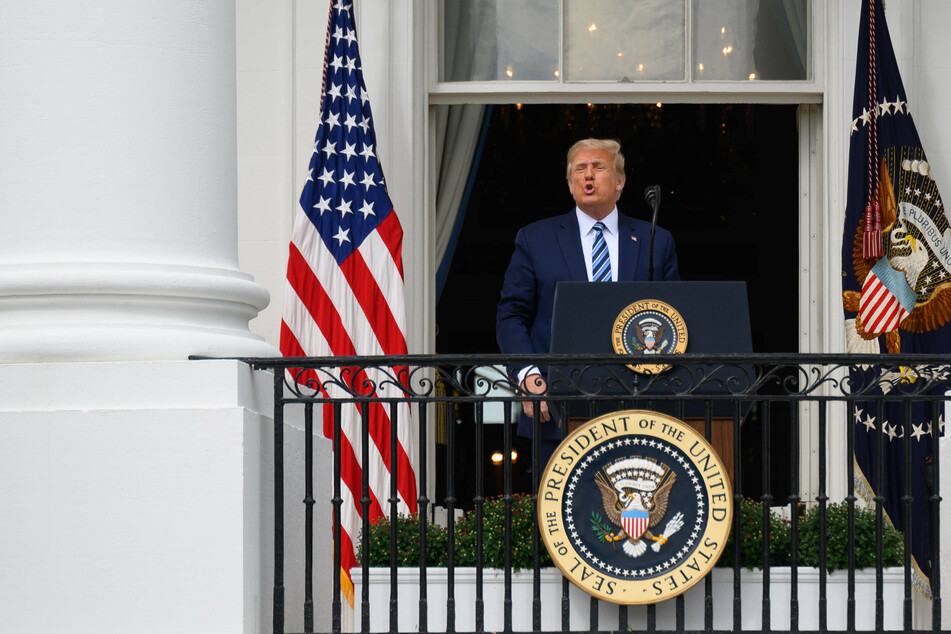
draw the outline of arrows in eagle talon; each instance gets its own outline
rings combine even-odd
[[[669,538],[682,528],[683,524],[683,512],[678,512],[667,524],[663,532],[659,537],[653,538],[655,542],[651,547],[655,552],[659,552],[660,546],[667,542]]]

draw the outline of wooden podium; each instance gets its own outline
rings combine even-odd
[[[656,300],[670,305],[682,316],[687,328],[687,353],[752,353],[746,285],[742,282],[655,282],[602,283],[582,282],[560,282],[556,290],[552,324],[551,353],[556,354],[613,354],[612,329],[619,315],[631,304],[644,300]],[[668,370],[672,379],[690,386],[695,371],[716,372],[723,382],[710,381],[694,393],[691,399],[684,399],[683,420],[700,433],[704,434],[703,396],[727,393],[722,386],[728,379],[735,391],[750,379],[749,368],[715,368],[709,365],[698,364],[692,367],[676,366]],[[609,368],[585,368],[583,373],[574,372],[572,367],[549,368],[552,396],[557,399],[560,387],[570,385],[569,376],[582,376],[591,387],[579,386],[583,392],[603,394],[602,386],[618,384],[607,379],[619,372],[634,372],[623,365]],[[731,481],[733,473],[733,404],[726,400],[714,400],[713,405],[712,445],[729,470]],[[567,434],[579,423],[587,419],[584,411],[570,411]],[[658,386],[641,393],[641,398],[647,400],[665,390],[665,382],[658,382]],[[657,410],[673,415],[673,401],[657,401],[667,404]],[[618,398],[629,401],[632,395],[617,391]],[[643,408],[635,404],[634,409]]]
[[[731,484],[733,484],[734,464],[733,448],[734,436],[733,420],[731,416],[715,416],[712,420],[711,439],[709,441],[725,466]],[[705,421],[703,417],[686,417],[684,421],[702,436],[705,436]]]

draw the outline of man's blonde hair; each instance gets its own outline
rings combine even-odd
[[[604,139],[588,138],[577,141],[568,149],[567,158],[566,178],[570,178],[572,170],[572,165],[575,157],[579,151],[590,149],[608,151],[614,158],[614,169],[617,174],[624,175],[625,158],[621,152],[621,146],[618,141],[611,139]]]

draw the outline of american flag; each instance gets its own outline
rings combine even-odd
[[[843,301],[850,352],[883,353],[882,364],[890,364],[885,352],[951,354],[951,284],[951,265],[934,236],[950,235],[951,226],[912,117],[888,32],[883,0],[862,0],[851,128],[847,205],[842,250]],[[876,496],[894,527],[910,535],[914,585],[928,596],[932,569],[932,496],[934,476],[930,463],[945,423],[942,411],[923,400],[905,406],[896,402],[857,401],[851,413],[855,444],[856,490],[873,504]],[[852,372],[855,385],[895,383],[893,390],[913,389],[917,380],[931,394],[942,394],[948,371],[946,366],[929,370],[938,387],[928,388],[927,377],[914,368],[890,369],[881,366]]]
[[[320,116],[308,176],[301,195],[290,243],[280,347],[284,357],[316,356],[406,355],[401,226],[385,187],[358,50],[352,0],[338,0],[332,4],[329,20]],[[341,588],[352,605],[353,589],[349,570],[356,565],[355,547],[362,525],[362,476],[366,470],[371,501],[366,511],[371,522],[389,514],[390,478],[395,469],[399,499],[397,513],[406,514],[416,512],[415,440],[409,405],[402,405],[396,410],[397,456],[390,456],[391,408],[372,403],[365,421],[357,404],[344,404],[341,409],[341,443],[337,450],[341,461],[341,544]],[[397,396],[395,386],[379,385],[385,371],[402,372],[404,367],[355,371],[344,379],[360,393],[367,378],[379,397]],[[333,406],[323,406],[324,435],[333,439]],[[361,424],[369,426],[369,464],[362,464]],[[341,388],[325,387],[323,397],[338,398],[347,396]],[[298,382],[317,377],[312,373],[291,373]]]

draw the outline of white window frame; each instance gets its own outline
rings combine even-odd
[[[426,39],[427,77],[427,147],[431,157],[435,106],[472,103],[488,104],[605,103],[642,104],[664,103],[713,104],[798,104],[799,154],[799,351],[804,353],[836,350],[836,344],[827,335],[837,322],[832,316],[840,289],[838,285],[838,231],[830,238],[830,219],[826,213],[823,167],[829,143],[822,137],[827,114],[825,105],[827,66],[835,73],[837,65],[828,63],[827,42],[830,19],[839,8],[824,0],[811,0],[807,21],[810,43],[807,62],[811,78],[797,81],[693,81],[691,72],[692,46],[690,0],[687,0],[685,80],[629,82],[507,81],[439,82],[438,78],[442,46],[441,12],[442,1],[428,0],[425,18],[429,35]],[[819,440],[816,424],[800,425],[800,471],[799,494],[805,499],[814,499],[818,488],[815,465]],[[426,187],[431,215],[435,192],[435,177],[430,163]],[[804,404],[800,410],[800,421],[814,421],[814,407]],[[845,484],[834,477],[826,489],[837,489]],[[564,34],[559,33],[559,56],[563,55]]]
[[[695,81],[692,72],[692,21],[691,0],[685,0],[686,29],[685,80],[619,82],[567,81],[562,74],[557,81],[510,81],[504,80],[451,82],[439,81],[438,77],[442,58],[442,1],[429,0],[428,27],[429,32],[427,57],[436,62],[429,65],[428,92],[430,105],[475,103],[494,104],[517,103],[657,103],[732,103],[821,104],[823,91],[823,66],[814,62],[823,59],[825,39],[823,30],[815,28],[817,14],[823,14],[824,0],[811,0],[806,22],[811,35],[807,63],[812,78],[806,80],[784,81],[746,80],[742,81],[714,80]],[[559,31],[559,68],[564,68],[564,29]],[[559,3],[559,15],[564,16],[564,0]]]

